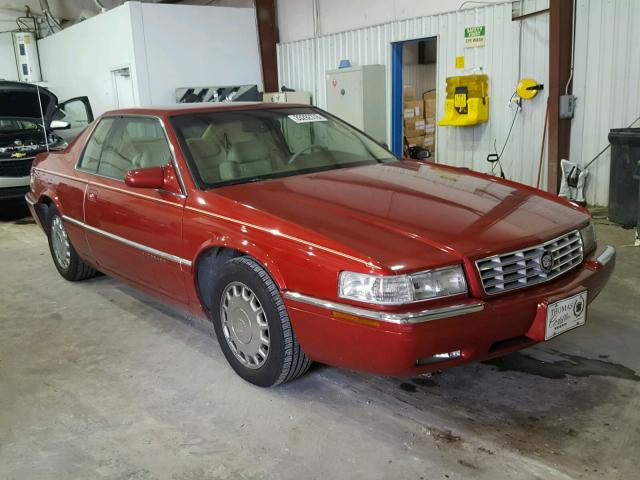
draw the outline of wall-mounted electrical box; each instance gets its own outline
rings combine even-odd
[[[564,119],[569,119],[574,117],[576,96],[568,94],[566,95],[561,95],[559,105],[559,118]]]
[[[478,74],[474,75],[469,75],[449,77],[445,80],[447,84],[446,89],[445,109],[444,116],[437,124],[441,126],[469,126],[487,122],[489,111],[488,80],[488,76],[484,74]]]
[[[327,111],[333,114],[360,129],[378,141],[386,141],[386,86],[385,69],[383,65],[366,65],[327,71],[326,82]]]
[[[35,33],[27,32],[13,32],[13,39],[18,76],[19,80],[23,82],[38,82],[42,80],[37,46]]]

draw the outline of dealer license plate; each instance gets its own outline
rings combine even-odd
[[[547,311],[545,340],[548,340],[560,334],[577,327],[584,325],[586,319],[587,299],[587,292],[586,290],[570,297],[556,302],[548,304]]]

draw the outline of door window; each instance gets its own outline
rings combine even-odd
[[[67,101],[57,106],[52,118],[54,120],[64,121],[69,123],[72,129],[86,126],[93,121],[93,115],[87,97],[79,97]]]
[[[172,156],[166,136],[158,120],[154,118],[138,117],[124,117],[119,119],[114,132],[110,135],[100,158],[98,169],[99,174],[116,179],[123,180],[127,171],[134,169],[164,166],[168,164]]]
[[[102,119],[93,131],[89,140],[86,145],[79,167],[84,170],[92,172],[96,172],[98,168],[98,164],[107,138],[115,122],[114,118],[107,117]]]

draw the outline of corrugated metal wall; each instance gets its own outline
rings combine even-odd
[[[608,144],[608,133],[611,128],[624,128],[640,116],[640,58],[637,29],[640,24],[640,0],[578,0],[576,11],[576,36],[575,63],[573,91],[578,97],[575,116],[572,124],[571,159],[583,166]],[[608,151],[589,168],[590,174],[587,187],[587,201],[591,204],[607,205],[610,156]]]
[[[548,74],[548,14],[533,16],[521,21],[511,21],[511,2],[438,15],[398,21],[331,35],[279,45],[278,52],[280,85],[312,92],[316,106],[326,107],[325,72],[337,67],[340,59],[349,59],[354,65],[381,64],[387,66],[387,112],[391,112],[391,42],[438,36],[438,111],[441,118],[444,106],[446,77],[461,73],[455,67],[455,56],[464,54],[466,68],[481,67],[490,77],[490,119],[488,123],[472,127],[438,127],[437,140],[438,162],[468,167],[481,171],[489,171],[486,156],[494,151],[494,138],[499,149],[504,142],[515,112],[507,105],[520,77],[529,76],[546,85]],[[516,120],[511,139],[504,153],[503,167],[508,178],[532,185],[536,183],[546,103],[546,90],[526,104]],[[464,27],[486,25],[486,47],[463,49]],[[546,171],[543,171],[543,185],[546,184]],[[387,129],[390,142],[390,120]],[[523,53],[519,59],[519,44]],[[546,151],[543,163],[546,167]],[[543,5],[549,1],[539,0]]]

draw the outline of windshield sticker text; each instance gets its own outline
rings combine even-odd
[[[305,123],[316,122],[327,121],[327,119],[319,114],[314,113],[310,114],[296,114],[288,115],[288,117],[296,123]]]

